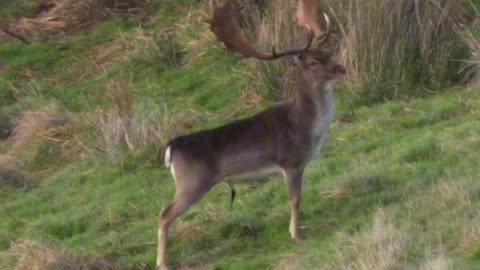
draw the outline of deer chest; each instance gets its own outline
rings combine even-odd
[[[319,106],[322,106],[316,111],[318,111],[315,117],[312,125],[311,138],[311,154],[312,158],[318,158],[318,157],[323,146],[327,139],[328,131],[330,126],[334,120],[334,105],[333,94],[329,91],[328,91]]]

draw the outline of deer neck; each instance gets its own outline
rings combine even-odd
[[[304,91],[297,90],[297,96],[294,104],[294,116],[297,129],[307,138],[310,143],[309,148],[310,159],[317,158],[327,138],[329,128],[334,119],[334,103],[332,87],[331,83],[327,82],[323,84],[315,86],[315,88],[303,88]]]
[[[295,101],[295,111],[299,118],[304,119],[308,119],[312,121],[316,121],[328,122],[328,124],[333,120],[334,108],[334,102],[332,86],[330,82],[325,82],[317,85],[311,85],[302,83],[298,85],[297,94]]]

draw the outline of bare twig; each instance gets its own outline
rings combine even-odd
[[[25,44],[29,45],[31,43],[28,41],[23,37],[15,33],[5,29],[1,29],[4,30],[2,31],[9,35],[21,41]]]

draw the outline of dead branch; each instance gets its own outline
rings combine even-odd
[[[30,44],[32,44],[23,37],[17,34],[6,29],[2,29],[3,31],[4,32],[9,35],[23,42],[23,43],[28,45]]]

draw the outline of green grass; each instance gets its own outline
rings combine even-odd
[[[433,96],[365,105],[357,100],[363,98],[344,87],[337,91],[337,118],[350,121],[337,121],[330,133],[329,141],[320,158],[311,163],[306,174],[301,218],[305,243],[294,245],[288,235],[289,211],[287,191],[282,180],[277,178],[253,188],[240,186],[233,210],[229,206],[229,189],[223,185],[216,187],[199,203],[178,220],[172,231],[169,251],[170,263],[174,268],[197,269],[451,269],[475,269],[480,263],[480,186],[477,182],[480,174],[480,88],[462,86]],[[252,113],[273,102],[266,97],[263,104],[254,109],[233,111],[242,102],[249,86],[246,61],[226,53],[212,42],[203,40],[206,47],[200,60],[190,62],[187,45],[191,39],[200,39],[205,28],[195,23],[186,31],[179,31],[175,40],[165,45],[160,34],[188,14],[199,1],[165,1],[150,21],[144,24],[118,19],[104,22],[89,30],[57,40],[24,46],[13,41],[0,44],[0,57],[7,71],[0,75],[0,113],[18,121],[25,111],[52,108],[71,122],[73,130],[52,139],[37,138],[20,154],[34,157],[17,168],[32,176],[40,186],[27,192],[0,186],[0,269],[14,269],[10,247],[13,241],[25,239],[48,244],[71,253],[103,256],[126,269],[153,269],[155,262],[157,224],[159,211],[168,204],[174,193],[174,184],[169,172],[157,165],[155,148],[150,145],[135,151],[123,150],[120,160],[112,160],[100,147],[98,132],[90,125],[83,126],[81,120],[90,117],[111,106],[109,83],[125,83],[132,93],[133,115],[140,116],[150,113],[159,117],[179,114],[194,119],[193,129],[212,127]],[[58,158],[79,141],[86,148],[71,159]],[[13,17],[12,4],[0,2],[1,15]],[[144,30],[153,43],[135,43],[139,30]],[[6,153],[10,142],[0,142],[0,153]],[[102,52],[109,56],[101,61],[97,58]],[[146,50],[134,51],[135,45]],[[435,263],[438,268],[427,268]]]
[[[480,248],[477,241],[464,251],[459,243],[463,230],[478,225],[478,199],[480,188],[477,184],[479,156],[480,111],[473,107],[465,109],[466,103],[480,100],[478,89],[474,89],[401,104],[390,103],[370,108],[359,109],[354,123],[350,125],[337,124],[332,131],[330,141],[320,160],[312,162],[307,172],[302,213],[303,234],[307,241],[298,247],[290,242],[287,231],[289,216],[286,188],[280,179],[275,179],[253,191],[241,187],[234,209],[229,209],[228,190],[224,187],[217,187],[198,205],[189,211],[174,229],[170,253],[173,265],[185,264],[214,266],[223,269],[253,269],[274,268],[284,256],[300,253],[306,270],[313,265],[337,265],[342,244],[357,234],[369,229],[376,212],[383,209],[398,229],[404,233],[409,248],[402,252],[402,261],[415,267],[425,259],[426,251],[442,247],[458,268],[479,263],[477,254]],[[52,243],[59,248],[78,253],[92,253],[105,256],[127,267],[153,267],[155,254],[155,236],[158,213],[170,200],[174,191],[173,182],[167,171],[148,164],[125,168],[85,163],[65,166],[43,180],[40,187],[28,193],[13,193],[1,199],[0,215],[6,218],[1,221],[0,248],[8,249],[10,242],[20,238]],[[329,199],[321,195],[325,191],[344,191],[347,198]],[[453,194],[435,193],[440,186]],[[411,108],[416,113],[406,113],[398,108]],[[353,259],[362,260],[359,253]]]

